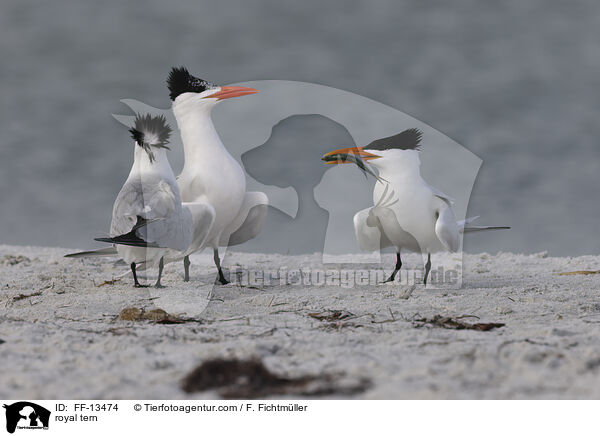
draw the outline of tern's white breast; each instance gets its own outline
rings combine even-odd
[[[411,235],[418,243],[422,251],[437,251],[442,248],[435,232],[436,212],[441,200],[434,195],[428,186],[418,174],[386,172],[382,170],[380,174],[390,185],[386,194],[389,199],[387,203],[396,202],[389,206],[395,213],[398,223],[403,230]],[[386,182],[375,184],[373,196],[374,204],[379,202],[385,190]]]
[[[246,188],[245,175],[240,165],[229,153],[223,145],[210,119],[210,113],[199,109],[184,110],[179,107],[173,107],[180,130],[185,152],[185,160],[184,169],[177,179],[183,202],[204,202],[209,204],[215,209],[215,220],[209,235],[206,240],[207,244],[215,247],[223,230],[233,221],[239,212],[242,205]]]

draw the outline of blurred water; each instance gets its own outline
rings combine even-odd
[[[119,99],[134,98],[164,109],[170,105],[164,80],[171,65],[183,64],[202,77],[220,83],[267,79],[290,79],[324,84],[361,94],[404,111],[448,135],[484,160],[469,206],[469,215],[482,215],[482,223],[513,225],[513,230],[474,236],[465,242],[468,251],[549,252],[556,255],[597,254],[599,242],[595,232],[600,209],[598,186],[600,90],[600,4],[592,0],[479,2],[462,0],[451,2],[326,2],[311,0],[286,5],[276,1],[213,2],[179,1],[77,2],[73,0],[46,2],[3,0],[0,17],[0,243],[89,247],[91,239],[108,231],[112,203],[130,168],[131,147],[127,132],[109,114],[123,112]]]

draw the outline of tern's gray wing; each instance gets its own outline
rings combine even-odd
[[[146,176],[142,178],[127,182],[121,190],[114,205],[110,232],[112,236],[122,235],[131,231],[140,217],[147,221],[147,224],[136,230],[136,235],[148,243],[153,243],[160,247],[184,250],[188,246],[182,247],[191,238],[185,236],[185,226],[191,228],[191,215],[182,213],[181,202],[177,187],[158,177]]]
[[[114,237],[119,235],[128,233],[136,225],[138,215],[143,212],[144,208],[143,197],[141,186],[131,183],[126,183],[122,188],[117,197],[114,204],[111,224],[110,229],[110,236]]]

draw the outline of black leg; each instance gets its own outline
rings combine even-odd
[[[396,275],[401,268],[402,264],[400,254],[400,252],[397,252],[396,257],[397,259],[395,268],[393,272],[390,277],[386,280],[385,279],[384,283],[389,282],[393,282],[395,278]]]
[[[155,288],[161,288],[165,287],[161,284],[161,279],[164,267],[164,259],[162,256],[159,262],[159,266],[158,277],[157,281],[155,285]]]
[[[220,284],[224,285],[229,283],[229,281],[225,279],[221,266],[219,256],[218,249],[214,249],[214,260],[216,267],[217,265],[218,272],[218,276],[217,280]]]
[[[147,285],[141,285],[138,280],[136,270],[136,266],[135,262],[132,262],[130,265],[131,270],[132,270],[134,281],[134,286],[138,288],[145,287],[147,287]]]
[[[184,282],[189,282],[189,271],[190,263],[189,256],[185,256],[183,260],[184,268]]]
[[[424,284],[425,285],[427,284],[427,280],[431,269],[431,255],[432,254],[428,253],[428,258],[427,262],[425,266]]]

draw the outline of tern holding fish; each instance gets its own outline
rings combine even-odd
[[[357,165],[361,170],[367,179],[367,174],[373,176],[376,180],[381,182],[385,180],[378,176],[358,154],[344,152],[332,153],[334,154],[328,153],[321,159],[328,164],[349,163],[353,163]]]
[[[365,146],[339,149],[326,154],[322,159],[329,164],[355,163],[364,172],[374,175],[379,183],[376,183],[373,194],[374,206],[360,211],[354,215],[355,236],[361,249],[367,251],[374,251],[391,246],[396,247],[396,265],[393,272],[387,281],[393,281],[402,265],[401,254],[402,249],[428,255],[423,281],[426,286],[431,266],[431,253],[441,251],[455,252],[459,249],[461,232],[508,229],[504,226],[465,227],[477,217],[457,222],[452,207],[453,199],[426,183],[420,175],[419,149],[422,137],[421,131],[413,128],[392,136],[376,140]],[[379,176],[375,175],[369,169],[366,162],[378,170]]]

